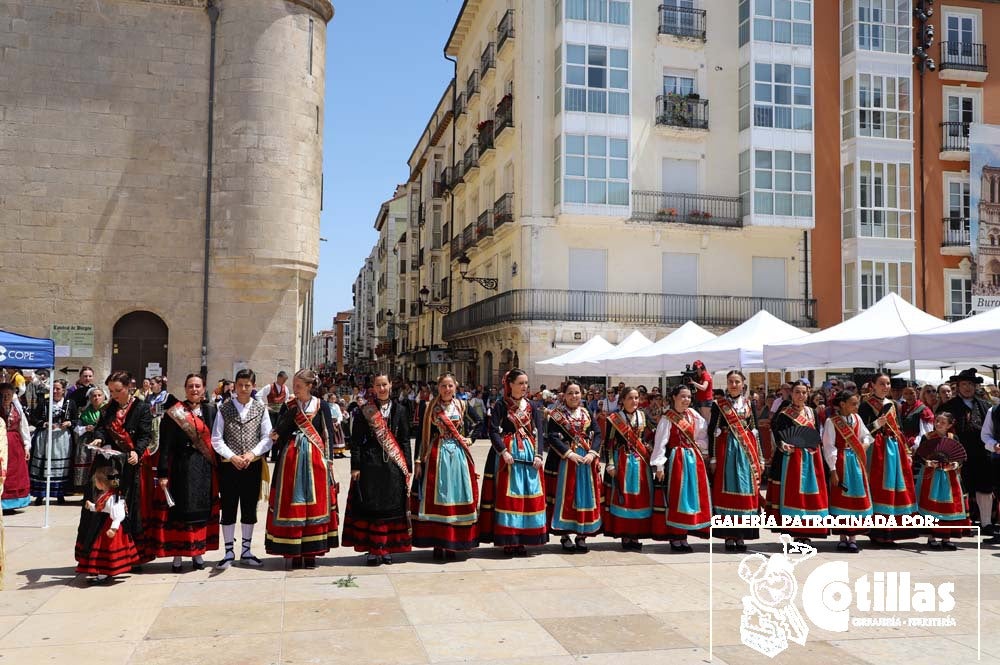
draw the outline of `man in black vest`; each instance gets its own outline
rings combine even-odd
[[[982,431],[991,407],[989,403],[975,396],[976,386],[983,383],[983,378],[977,375],[975,368],[969,368],[948,380],[957,384],[957,395],[939,407],[938,412],[949,412],[955,417],[954,432],[960,442],[966,450],[967,459],[962,468],[962,476],[963,491],[975,499],[982,535],[994,535],[994,526],[992,520],[993,490],[994,484],[991,455],[987,451],[982,438]]]

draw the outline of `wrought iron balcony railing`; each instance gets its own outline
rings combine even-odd
[[[724,326],[739,325],[762,309],[791,324],[800,327],[815,327],[815,299],[764,298],[748,296],[696,295],[584,291],[541,289],[523,289],[506,291],[446,315],[442,325],[445,340],[486,327],[522,321],[614,322],[626,325],[679,325],[691,319],[701,325]]]
[[[969,134],[970,122],[941,122],[942,132],[942,152],[948,151],[969,152]]]
[[[968,217],[947,217],[942,220],[943,228],[941,247],[970,247],[970,225]]]
[[[482,239],[493,235],[493,216],[490,210],[486,210],[479,215],[476,224],[476,235],[477,239]]]
[[[474,143],[469,146],[464,153],[463,166],[465,173],[468,173],[472,169],[478,168],[479,147],[477,143]]]
[[[479,70],[473,70],[467,80],[465,93],[467,101],[471,101],[472,97],[479,92]]]
[[[697,194],[644,191],[632,191],[632,219],[642,221],[683,223],[701,225],[733,227],[741,227],[743,214],[741,199],[737,197]]]
[[[706,39],[706,11],[702,9],[697,9],[669,4],[659,5],[659,34],[668,34],[676,36],[704,40]]]
[[[495,229],[506,223],[511,223],[513,220],[513,193],[506,193],[499,198],[494,204],[493,213],[494,220],[493,227]]]
[[[481,122],[477,128],[478,132],[478,142],[479,157],[482,157],[485,153],[494,148],[494,121],[490,119]]]
[[[480,64],[480,75],[484,79],[488,71],[495,69],[495,42],[491,42],[486,45],[481,55]]]
[[[940,59],[939,70],[951,69],[987,72],[986,45],[967,42],[943,41],[940,45]]]
[[[709,103],[707,99],[671,94],[657,96],[657,114],[656,121],[657,125],[701,129],[709,129]]]
[[[514,126],[513,117],[513,94],[508,92],[500,101],[497,106],[493,121],[494,127],[494,136],[499,136],[506,128]]]
[[[508,9],[500,21],[497,28],[497,34],[496,51],[499,53],[508,39],[514,38],[514,25],[513,23],[514,9]]]

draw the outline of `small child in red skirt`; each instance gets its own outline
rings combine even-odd
[[[82,510],[76,545],[77,572],[97,576],[91,580],[90,584],[105,584],[110,582],[114,576],[129,572],[131,568],[140,562],[137,550],[131,537],[121,525],[126,516],[125,500],[118,493],[118,472],[112,467],[100,467],[94,471],[92,479],[95,501],[86,501]]]

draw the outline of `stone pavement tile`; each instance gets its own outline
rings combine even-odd
[[[146,640],[156,640],[202,636],[219,637],[223,636],[277,632],[281,632],[282,616],[279,606],[271,603],[250,603],[252,604],[163,607],[146,635]]]
[[[410,573],[469,572],[483,570],[479,563],[480,559],[476,550],[470,553],[458,553],[456,561],[449,561],[445,563],[433,560],[432,549],[423,549],[404,554],[393,555],[394,563],[390,566],[364,567],[384,573],[391,570],[395,573]],[[362,555],[358,555],[358,562],[363,563]]]
[[[644,610],[621,594],[606,588],[599,589],[591,585],[585,588],[547,590],[543,593],[532,590],[510,592],[511,596],[536,619],[608,616],[616,616],[644,614]]]
[[[247,634],[228,636],[202,636],[173,639],[146,640],[139,643],[129,661],[130,665],[176,665],[180,663],[204,663],[214,665],[278,665],[281,643],[279,634]]]
[[[991,657],[1000,663],[1000,632],[993,630],[986,630],[984,629],[977,645],[977,635],[973,634],[969,635],[950,635],[946,638],[951,641],[968,647],[974,651],[980,649],[982,653],[982,662],[989,662]],[[938,650],[946,652],[947,646],[941,646]]]
[[[578,589],[582,588],[597,589],[603,589],[607,587],[602,582],[594,577],[586,574],[583,568],[572,568],[528,569],[491,570],[486,573],[505,589],[512,591],[567,589]]]
[[[25,647],[50,644],[59,645],[117,642],[132,642],[142,637],[153,623],[160,609],[143,608],[115,613],[112,622],[107,614],[85,613],[34,614],[26,619],[12,631],[0,639],[0,655],[8,648]]]
[[[577,665],[578,661],[572,656],[553,656],[537,658],[519,658],[494,660],[460,661],[465,665]]]
[[[693,647],[693,642],[686,637],[668,628],[660,621],[650,615],[633,615],[619,617],[597,616],[577,618],[571,621],[563,618],[540,619],[539,623],[570,653],[576,655],[598,653],[612,653]]]
[[[622,566],[645,565],[653,563],[652,558],[647,555],[652,545],[647,541],[642,552],[626,551],[621,549],[620,544],[594,545],[592,541],[588,540],[592,547],[589,553],[583,554],[561,554],[561,550],[557,550],[561,559],[568,565],[575,567],[588,566]]]
[[[301,631],[358,628],[377,628],[410,625],[407,617],[396,598],[363,598],[359,599],[343,599],[285,602],[283,614],[283,626],[285,631]]]
[[[532,621],[511,621],[507,622],[470,622],[416,626],[416,631],[432,663],[462,660],[493,660],[497,659],[540,658],[550,656],[566,656],[567,652],[542,626]]]
[[[287,665],[421,665],[429,662],[413,627],[403,627],[339,630],[319,630],[300,632],[285,632],[281,637],[281,664]]]
[[[918,637],[914,636],[905,640],[891,639],[847,640],[829,643],[847,654],[855,662],[882,665],[888,661],[903,662],[909,665],[939,665],[944,658],[950,663],[969,663],[976,662],[976,648],[944,641],[941,637],[933,636]]]
[[[35,611],[40,614],[71,612],[88,612],[96,615],[104,611],[109,607],[126,607],[130,609],[147,608],[160,608],[173,591],[176,583],[146,584],[131,584],[129,579],[110,586],[97,586],[85,589],[70,587],[64,588]]]
[[[707,619],[710,604],[715,610],[742,609],[742,600],[719,590],[711,594],[708,587],[699,583],[694,583],[686,587],[660,587],[653,585],[615,588],[617,592],[644,611],[652,613],[681,611],[692,612]]]
[[[645,565],[634,565],[612,566],[590,565],[578,568],[578,570],[613,588],[649,585],[660,587],[689,587],[702,580],[707,586],[707,578],[703,580],[696,579],[692,576],[684,574],[674,566],[654,563]]]
[[[186,583],[178,583],[164,605],[165,607],[181,606],[253,603],[282,602],[284,579],[241,580],[227,581],[216,579],[210,581]]]
[[[501,592],[492,593],[463,593],[420,596],[405,596],[400,598],[400,604],[413,625],[452,623],[459,621],[481,622],[494,621],[508,621],[530,619],[529,614],[509,594]],[[464,590],[463,586],[455,590]]]
[[[656,613],[651,615],[673,631],[683,636],[699,647],[707,650],[711,643],[714,647],[742,644],[740,635],[741,609],[714,610],[710,622],[708,612],[679,611]],[[711,626],[711,642],[710,639],[710,624]]]
[[[9,615],[5,616],[0,616],[0,638],[1,638],[12,630],[24,620],[28,616],[24,615]]]
[[[205,580],[221,580],[230,581],[245,580],[278,579],[285,577],[284,562],[283,558],[277,557],[264,556],[262,551],[257,553],[261,558],[263,566],[259,568],[241,565],[238,561],[228,569],[219,569],[215,566],[223,557],[223,552],[210,552],[205,555],[206,569],[199,571],[192,570],[190,560],[185,560],[183,564],[184,568],[181,574],[174,574],[174,578],[179,582],[195,582]],[[169,560],[164,571],[169,575]],[[142,576],[146,575],[145,571]]]
[[[0,616],[15,615],[26,615],[34,612],[51,598],[68,587],[63,584],[50,586],[28,587],[13,588],[13,584],[5,585],[4,591],[0,593]]]
[[[713,665],[719,659],[732,665],[853,665],[859,661],[850,653],[826,642],[808,640],[804,646],[792,642],[786,650],[770,658],[742,644],[716,647],[712,649]]]
[[[482,593],[499,592],[505,590],[498,577],[480,570],[464,572],[414,573],[402,574],[394,574],[389,578],[399,596],[416,595],[448,594],[457,592],[468,593]]]
[[[574,662],[580,665],[706,665],[709,661],[707,649],[698,648],[679,648],[654,651],[649,651],[618,653],[590,654],[577,656]],[[717,657],[711,661],[712,665],[728,665]]]
[[[318,560],[316,569],[287,569],[282,559],[277,561],[284,576],[288,579],[315,577],[332,577],[337,578],[352,575],[356,577],[386,574],[388,568],[378,567],[370,567],[364,564],[363,560],[353,557],[322,558]]]
[[[285,602],[294,601],[303,601],[335,599],[383,598],[396,596],[396,592],[388,576],[384,575],[371,575],[355,576],[352,582],[355,586],[344,587],[338,586],[337,581],[346,579],[347,575],[332,577],[306,577],[286,578],[284,585],[284,598]]]
[[[124,642],[122,643],[107,643],[96,647],[92,644],[62,645],[41,645],[19,648],[4,648],[0,654],[0,661],[5,665],[62,665],[69,663],[76,665],[126,665],[136,647],[136,642]]]
[[[490,547],[485,551],[481,551],[474,560],[482,570],[529,569],[554,568],[568,567],[567,558],[558,554],[553,550],[541,550],[535,549],[533,555],[528,557],[507,557],[499,548]]]

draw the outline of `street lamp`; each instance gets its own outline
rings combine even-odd
[[[448,314],[450,311],[450,306],[446,303],[433,303],[428,301],[427,298],[429,296],[430,292],[426,286],[423,286],[419,291],[420,298],[419,301],[422,307],[426,307],[429,310],[443,314]]]
[[[397,323],[394,321],[395,315],[391,309],[386,312],[387,325],[393,328],[400,330],[408,330],[408,324],[404,323]]]
[[[458,259],[460,275],[463,280],[478,283],[485,289],[494,291],[498,290],[498,279],[494,278],[478,277],[469,277],[467,274],[471,260],[464,251]]]

